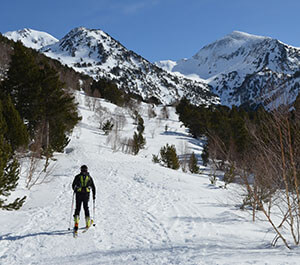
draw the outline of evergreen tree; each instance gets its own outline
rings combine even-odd
[[[146,143],[146,141],[142,134],[140,133],[134,132],[133,141],[132,151],[134,155],[137,155],[141,148],[142,149],[143,149]]]
[[[245,114],[243,111],[239,110],[234,106],[233,106],[230,112],[230,118],[231,136],[234,142],[236,149],[236,150],[241,156],[247,150],[250,143],[250,137],[245,124]]]
[[[195,174],[199,173],[199,168],[197,159],[195,153],[193,152],[190,158],[189,163],[189,168],[190,172]]]
[[[208,122],[209,118],[208,115],[209,111],[207,107],[201,106],[197,107],[192,105],[186,98],[183,98],[177,106],[176,108],[176,112],[179,116],[179,120],[188,128],[189,128],[189,132],[196,138],[205,134],[208,130]]]
[[[204,167],[205,165],[206,167],[209,161],[209,156],[208,147],[207,143],[204,147],[201,155]]]
[[[14,52],[12,56],[7,78],[3,83],[3,92],[11,96],[13,103],[18,111],[22,119],[26,120],[26,124],[32,137],[34,135],[34,131],[39,121],[38,118],[39,104],[41,88],[40,83],[40,73],[39,68],[35,61],[30,49],[25,48],[20,42],[14,43]]]
[[[100,81],[94,81],[91,87],[93,94],[95,90],[98,90],[100,93],[101,97],[102,97],[115,104],[121,106],[124,104],[124,93],[120,90],[118,88],[114,83],[107,81],[103,79],[98,80]]]
[[[19,177],[19,165],[16,159],[13,158],[13,152],[11,147],[5,138],[3,133],[7,130],[7,125],[1,111],[1,105],[0,108],[0,209],[4,209],[8,210],[19,209],[25,201],[25,197],[21,199],[17,198],[14,202],[10,203],[6,203],[7,199],[4,198],[10,196],[11,192],[15,190]]]
[[[6,123],[6,125],[7,129],[3,130],[2,131],[4,135],[5,138],[11,146],[13,150],[16,150],[18,147],[27,145],[28,143],[28,135],[26,127],[23,122],[18,112],[14,106],[9,96],[2,100],[2,105],[0,99],[0,112],[2,112],[3,117]]]
[[[177,155],[175,146],[174,145],[170,146],[169,144],[166,144],[166,146],[162,147],[160,150],[161,161],[165,164],[164,165],[168,167],[176,170],[177,169],[180,167],[179,160]]]
[[[74,102],[74,97],[63,90],[64,85],[59,79],[57,72],[45,62],[42,62],[38,65],[31,50],[24,47],[21,43],[17,42],[14,47],[14,53],[12,57],[7,79],[3,83],[3,92],[11,96],[13,103],[20,114],[21,118],[25,121],[31,138],[38,142],[40,142],[45,153],[50,154],[54,151],[62,151],[68,142],[67,134],[70,133],[73,128],[79,120],[76,104]]]
[[[63,90],[64,84],[60,81],[57,73],[55,69],[51,68],[48,64],[44,64],[44,68],[42,69],[40,74],[42,82],[41,83],[42,90],[40,104],[40,118],[39,116],[40,123],[43,133],[43,148],[49,152],[56,151],[62,151],[68,142],[67,134],[71,132],[74,127],[80,119],[77,110],[77,106],[74,102],[74,97]]]
[[[111,120],[108,120],[103,124],[102,129],[104,131],[105,135],[108,135],[111,131],[114,125]]]
[[[137,132],[134,133],[133,140],[133,144],[132,151],[134,155],[139,154],[137,153],[141,150],[139,149],[143,149],[146,143],[146,139],[143,137],[143,133],[145,128],[144,126],[144,122],[143,118],[139,115],[137,111],[135,111],[134,114],[134,118],[137,122]]]
[[[13,158],[3,154],[3,150],[4,148],[6,153],[10,145],[3,143],[3,137],[0,136],[0,147],[0,184],[0,209],[11,210],[16,210],[23,206],[24,201],[25,203],[26,195],[22,199],[18,198],[14,200],[14,201],[10,203],[6,203],[7,199],[2,198],[10,196],[11,192],[15,190],[17,186],[19,178],[19,164],[16,159]]]
[[[137,130],[141,135],[143,133],[145,128],[144,123],[144,122],[143,118],[139,115],[138,116],[138,121]]]

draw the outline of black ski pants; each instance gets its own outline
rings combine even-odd
[[[89,198],[90,193],[88,192],[76,192],[76,207],[75,211],[74,216],[78,215],[78,216],[80,215],[81,205],[83,202],[84,213],[85,211],[85,217],[89,217],[90,216],[88,204]]]

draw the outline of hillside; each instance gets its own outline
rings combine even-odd
[[[224,183],[218,179],[217,185],[210,185],[209,176],[212,169],[201,166],[201,158],[199,162],[202,172],[199,176],[165,168],[152,162],[152,154],[157,154],[160,148],[167,143],[174,144],[181,155],[187,145],[188,154],[193,151],[199,156],[202,151],[202,142],[191,138],[182,126],[172,108],[168,108],[170,112],[170,119],[153,118],[149,119],[147,115],[148,106],[144,104],[140,108],[145,124],[146,148],[136,156],[125,154],[111,149],[112,144],[99,128],[99,116],[89,108],[91,100],[81,92],[76,92],[80,112],[83,118],[73,132],[70,143],[64,154],[55,154],[55,160],[50,163],[51,172],[46,183],[34,186],[29,192],[25,187],[25,178],[28,167],[28,160],[22,161],[22,176],[19,187],[14,196],[26,193],[28,197],[22,209],[14,212],[0,211],[0,263],[6,265],[19,264],[150,264],[186,264],[298,264],[300,249],[287,250],[279,240],[277,248],[271,248],[270,243],[275,236],[261,215],[256,223],[252,223],[250,213],[239,209],[241,189],[233,184],[226,189],[220,188]],[[97,191],[95,219],[96,226],[91,228],[85,235],[81,233],[76,240],[68,230],[72,197],[71,183],[81,164],[87,164],[96,184]],[[120,132],[120,137],[132,136],[135,126],[128,112],[102,100],[96,100],[96,105],[100,104],[116,116],[123,112],[128,122]],[[84,224],[82,211],[80,225]],[[159,114],[160,108],[154,110]]]

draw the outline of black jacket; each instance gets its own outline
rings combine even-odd
[[[92,177],[88,174],[90,173],[83,173],[81,172],[80,174],[76,175],[72,184],[72,187],[75,192],[89,192],[86,188],[90,189],[91,187],[93,194],[93,198],[95,198],[96,194],[96,190]],[[83,181],[85,185],[85,180],[88,176],[88,180],[85,186],[84,184],[85,187],[82,188],[81,177],[83,177]]]

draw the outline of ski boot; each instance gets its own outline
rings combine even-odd
[[[91,225],[91,220],[89,216],[87,217],[86,218],[86,229],[89,229]]]
[[[77,237],[78,233],[79,221],[79,217],[80,216],[76,215],[74,217],[75,226],[74,224],[74,237]]]

